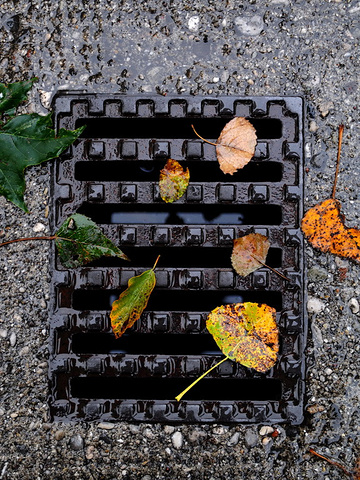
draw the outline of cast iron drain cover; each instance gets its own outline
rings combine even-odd
[[[153,97],[64,93],[55,98],[56,127],[72,129],[87,124],[82,137],[54,164],[52,226],[56,230],[68,216],[76,212],[89,216],[102,227],[106,235],[132,259],[131,263],[113,259],[103,259],[83,268],[66,270],[52,255],[52,288],[53,298],[51,326],[50,405],[52,419],[118,420],[156,422],[272,422],[301,423],[303,418],[306,326],[303,301],[304,292],[303,245],[299,224],[302,214],[303,178],[303,101],[297,97]],[[276,308],[281,340],[279,361],[267,374],[261,374],[230,361],[215,369],[179,402],[173,398],[195,379],[223,357],[205,326],[207,314],[218,305],[243,301],[266,303]],[[190,125],[208,139],[215,142],[225,124],[235,116],[247,117],[257,130],[258,141],[255,156],[245,168],[232,176],[220,172],[214,147],[197,139]],[[112,303],[126,286],[129,278],[151,268],[160,253],[161,257],[156,270],[157,284],[147,308],[134,328],[117,341],[112,333],[109,316]],[[251,231],[269,236],[271,244],[267,263],[289,277],[290,283],[263,267],[244,279],[235,274],[230,261],[233,239]],[[190,184],[185,196],[171,206],[161,201],[158,189],[159,172],[169,157],[190,167]]]

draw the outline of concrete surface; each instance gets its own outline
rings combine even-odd
[[[335,163],[338,123],[345,123],[344,143],[337,195],[350,226],[359,225],[359,68],[360,4],[358,0],[317,0],[181,1],[51,1],[6,0],[0,3],[0,81],[11,82],[36,76],[40,78],[32,93],[29,109],[45,114],[57,89],[75,89],[92,92],[219,94],[277,95],[300,94],[307,100],[306,143],[306,207],[330,195]],[[48,244],[16,244],[2,249],[0,257],[0,479],[107,479],[139,479],[143,480],[182,479],[288,479],[334,480],[344,478],[344,473],[307,453],[309,446],[344,463],[351,469],[359,454],[359,373],[360,369],[359,342],[359,265],[317,252],[307,246],[310,335],[307,349],[308,367],[306,423],[300,427],[278,426],[279,434],[275,439],[262,434],[261,426],[187,426],[82,424],[50,424],[47,411],[48,303]],[[47,216],[49,167],[45,165],[28,170],[26,198],[31,211],[29,216],[0,198],[0,235],[2,240],[49,231]]]

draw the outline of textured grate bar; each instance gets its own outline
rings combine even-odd
[[[218,97],[214,99],[193,97],[144,97],[61,93],[54,100],[56,127],[73,129],[86,123],[84,135],[53,165],[53,222],[54,230],[73,212],[84,213],[101,225],[106,234],[134,260],[130,265],[108,257],[78,270],[66,270],[52,254],[52,288],[53,294],[51,332],[52,349],[49,375],[51,388],[50,409],[53,420],[73,419],[148,422],[220,422],[227,423],[288,422],[299,425],[303,418],[305,363],[304,354],[307,325],[303,307],[304,295],[303,246],[299,223],[302,213],[303,183],[303,102],[299,97]],[[207,314],[218,305],[242,301],[268,303],[276,308],[281,340],[279,360],[267,374],[259,374],[229,360],[213,371],[179,403],[173,398],[195,378],[216,363],[222,356],[205,326]],[[257,130],[258,142],[254,158],[245,168],[232,176],[223,174],[218,167],[214,148],[195,137],[190,124],[210,140],[215,141],[224,125],[235,116],[246,116]],[[146,310],[137,324],[117,341],[111,331],[109,315],[111,305],[130,278],[151,267],[159,253],[162,257],[156,271],[157,284]],[[233,240],[250,230],[269,236],[271,246],[267,263],[289,277],[290,283],[262,268],[245,278],[239,277],[231,267],[230,258]],[[173,205],[165,205],[159,196],[158,183],[159,171],[169,156],[190,167],[191,179],[186,195]]]

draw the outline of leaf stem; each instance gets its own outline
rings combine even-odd
[[[200,136],[195,129],[193,125],[191,125],[192,128],[197,137],[199,138],[205,142],[216,147],[217,145],[218,144],[209,141]]]
[[[260,263],[260,264],[269,269],[282,278],[290,282],[291,284],[291,280],[277,270],[271,267],[264,263],[255,256],[251,254],[250,254],[254,259]]]
[[[344,125],[339,125],[338,134],[338,143],[337,162],[335,176],[331,199],[335,199],[335,194],[339,170],[340,158],[342,142],[344,127]]]
[[[174,398],[178,401],[180,401],[183,396],[197,383],[202,379],[209,373],[225,361],[229,359],[230,358],[226,356],[226,357],[209,369],[199,377],[190,385],[177,396]]]
[[[155,270],[156,267],[160,257],[160,256],[159,254],[155,262],[153,268],[152,266],[152,270]]]
[[[309,448],[309,452],[314,455],[318,457],[339,468],[347,475],[352,478],[354,478],[353,474],[349,471],[341,464],[333,460],[332,460],[325,456],[321,454],[320,454],[311,448]]]
[[[28,237],[20,238],[11,240],[1,243],[0,242],[0,247],[10,244],[18,242],[26,241],[39,240],[53,240],[57,238],[56,235],[52,235],[54,236],[46,236]]]

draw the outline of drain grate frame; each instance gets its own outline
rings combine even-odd
[[[52,295],[50,335],[51,353],[49,373],[51,419],[56,420],[93,420],[180,423],[258,423],[263,422],[301,424],[303,416],[307,320],[304,310],[304,247],[299,225],[303,212],[303,130],[304,106],[302,97],[161,97],[63,93],[54,98],[55,127],[73,129],[84,124],[88,126],[82,137],[54,162],[52,169],[52,228],[56,230],[69,214],[77,212],[90,216],[133,261],[129,264],[115,259],[103,259],[76,270],[66,269],[58,262],[54,248],[51,255]],[[229,361],[217,368],[188,393],[180,403],[174,400],[175,395],[223,357],[205,327],[207,314],[219,304],[253,300],[275,306],[280,333],[280,351],[278,363],[267,374],[261,374]],[[214,148],[195,137],[190,125],[211,141],[215,141],[224,125],[235,116],[246,116],[257,130],[258,141],[254,157],[246,167],[232,176],[223,174],[218,167]],[[117,341],[112,336],[109,315],[111,303],[126,286],[129,278],[151,268],[158,253],[161,258],[156,270],[157,284],[146,310],[132,330]],[[245,278],[238,277],[231,267],[230,258],[233,239],[251,231],[267,235],[272,243],[267,263],[289,277],[290,283],[262,268]],[[184,197],[172,205],[164,205],[159,195],[157,174],[168,158],[173,158],[190,167],[190,184]]]

